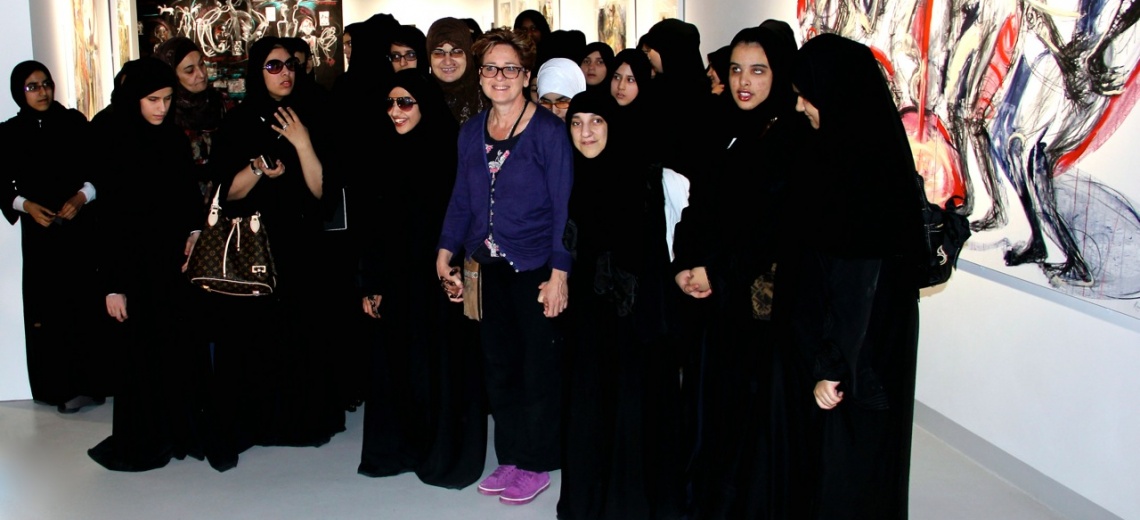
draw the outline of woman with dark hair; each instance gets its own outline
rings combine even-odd
[[[474,483],[483,472],[487,431],[483,404],[482,361],[476,344],[477,324],[463,316],[461,307],[449,304],[439,285],[432,261],[456,172],[456,147],[440,145],[455,142],[459,130],[435,81],[414,70],[398,71],[384,101],[395,136],[379,145],[387,168],[399,175],[375,174],[360,178],[352,205],[358,212],[352,220],[363,223],[361,274],[363,312],[374,319],[370,387],[365,414],[362,453],[358,473],[376,478],[412,471],[426,484],[459,489]],[[399,254],[393,254],[392,245],[399,244]]]
[[[522,31],[528,35],[533,42],[536,48],[541,47],[543,39],[551,34],[551,29],[546,18],[540,11],[529,9],[521,12],[517,15],[513,23],[513,29],[516,31]]]
[[[789,25],[771,19],[758,27],[740,30],[729,45],[727,91],[717,105],[715,147],[707,157],[713,167],[705,182],[692,184],[690,203],[676,229],[674,270],[676,284],[684,293],[700,300],[705,334],[699,409],[700,442],[691,474],[695,518],[803,518],[807,484],[803,473],[806,401],[805,384],[794,355],[779,338],[778,326],[772,322],[771,295],[784,287],[774,285],[788,181],[801,167],[803,143],[811,128],[796,113],[791,78],[796,43]]]
[[[586,80],[588,90],[597,90],[608,91],[610,81],[614,71],[615,54],[612,48],[604,42],[595,42],[586,46],[580,65]]]
[[[344,427],[343,405],[333,394],[331,355],[327,352],[328,325],[321,321],[319,292],[322,250],[317,246],[322,228],[322,200],[325,190],[325,167],[321,156],[327,144],[319,139],[329,135],[324,115],[313,102],[293,90],[300,64],[279,38],[265,37],[251,45],[245,101],[228,114],[217,137],[215,159],[217,171],[224,172],[220,189],[225,213],[243,217],[258,212],[269,237],[276,266],[277,286],[272,295],[253,299],[226,299],[228,321],[214,352],[215,425],[219,437],[208,455],[217,469],[224,470],[237,465],[237,455],[252,444],[303,446],[321,446]]]
[[[619,107],[607,92],[585,92],[573,98],[566,119],[575,152],[575,180],[570,203],[570,217],[577,232],[574,273],[571,292],[577,295],[571,315],[573,333],[567,349],[567,390],[566,437],[558,515],[562,519],[678,518],[680,512],[681,480],[686,460],[679,449],[680,415],[676,366],[663,355],[666,330],[662,297],[668,280],[661,170],[636,145],[643,137],[620,126],[631,122],[616,116]]]
[[[198,425],[195,420],[198,358],[183,336],[192,323],[187,318],[190,286],[181,272],[188,238],[202,223],[200,192],[192,171],[193,163],[186,136],[169,114],[178,80],[171,68],[155,58],[145,58],[125,64],[126,75],[112,95],[113,112],[97,119],[100,163],[114,166],[100,190],[104,213],[100,226],[106,242],[101,249],[100,276],[104,291],[106,312],[116,321],[120,340],[113,344],[120,380],[115,391],[112,435],[88,451],[89,456],[105,468],[117,471],[143,471],[165,466],[172,457],[181,458],[188,454],[201,458],[200,439],[192,436]],[[162,205],[147,204],[158,197]]]
[[[472,40],[471,31],[465,23],[455,18],[443,18],[433,23],[429,29],[426,38],[427,50],[430,54],[430,72],[438,81],[452,114],[461,125],[489,106],[481,88],[478,73],[478,65],[472,51]]]
[[[397,72],[401,70],[410,68],[418,70],[425,75],[430,74],[430,61],[426,49],[426,36],[417,27],[409,25],[401,25],[393,35],[388,57],[392,64],[393,69]]]
[[[816,158],[801,165],[808,170],[797,175],[788,200],[786,221],[793,238],[787,260],[780,263],[776,310],[789,312],[794,347],[804,358],[815,382],[814,398],[821,411],[820,458],[812,466],[820,472],[813,518],[906,518],[918,334],[917,254],[921,251],[922,225],[916,202],[916,171],[905,129],[876,59],[866,46],[836,35],[824,34],[809,40],[797,54],[793,81],[799,95],[797,106],[816,131],[808,143]],[[836,227],[841,229],[822,238],[818,230]]]
[[[11,76],[11,94],[20,111],[0,126],[0,135],[8,160],[4,185],[7,193],[0,208],[11,225],[21,220],[21,246],[23,257],[23,305],[28,375],[34,401],[56,407],[62,413],[72,413],[87,405],[101,404],[110,391],[105,356],[88,347],[93,336],[100,337],[101,296],[95,287],[94,224],[98,209],[86,207],[97,197],[90,173],[89,129],[86,118],[78,111],[66,108],[54,100],[54,85],[50,72],[43,64],[27,60],[14,67]],[[61,298],[72,302],[60,306]]]
[[[463,301],[463,281],[451,267],[453,256],[462,250],[466,257],[478,261],[482,304],[481,338],[485,363],[486,388],[495,424],[495,448],[501,465],[478,485],[481,494],[499,496],[501,502],[513,505],[528,503],[549,486],[549,472],[560,467],[561,395],[561,342],[553,319],[566,310],[571,257],[563,242],[573,175],[571,150],[562,121],[550,112],[534,106],[525,96],[535,55],[532,41],[522,34],[499,28],[485,33],[475,47],[483,89],[492,107],[460,128],[457,176],[439,241],[436,269],[439,279],[455,289],[449,293],[454,301]]]
[[[204,205],[208,203],[213,194],[214,180],[208,168],[212,139],[225,114],[233,105],[222,93],[213,88],[206,73],[204,55],[198,45],[188,38],[176,37],[161,43],[154,56],[173,68],[180,82],[176,87],[174,106],[174,123],[185,132],[190,142],[193,157],[197,165],[198,177]]]

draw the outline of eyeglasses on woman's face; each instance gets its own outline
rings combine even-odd
[[[417,61],[417,55],[414,50],[410,50],[402,54],[397,52],[393,52],[388,55],[389,62],[401,62],[399,61],[413,62]]]
[[[442,59],[449,56],[456,59],[462,58],[466,52],[461,48],[453,48],[449,50],[442,48],[436,48],[431,51],[432,56],[438,59]]]
[[[561,110],[565,110],[569,108],[571,101],[569,98],[563,97],[562,98],[554,101],[543,98],[538,101],[544,108],[549,109],[557,108]]]
[[[402,110],[406,110],[414,105],[418,103],[414,98],[405,96],[400,97],[390,97],[386,98],[386,106],[390,109],[393,107],[397,107]]]
[[[524,67],[512,65],[502,66],[503,67],[492,65],[484,65],[479,68],[480,75],[486,78],[494,78],[501,72],[504,78],[509,79],[514,79],[518,78],[520,74],[526,70]]]
[[[36,92],[42,89],[46,91],[54,89],[54,84],[52,80],[45,80],[41,82],[33,82],[25,84],[24,91],[29,93]]]
[[[270,74],[276,75],[279,74],[286,68],[290,71],[294,71],[300,62],[295,58],[290,58],[284,61],[276,59],[270,60],[264,64],[264,69]]]

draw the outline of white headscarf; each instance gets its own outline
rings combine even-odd
[[[571,60],[564,58],[552,58],[541,66],[538,73],[538,96],[542,97],[549,93],[555,93],[571,98],[586,89],[586,81],[579,65]]]

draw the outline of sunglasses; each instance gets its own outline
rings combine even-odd
[[[504,78],[509,79],[514,79],[527,69],[520,66],[509,65],[507,66],[501,67],[493,65],[484,65],[479,68],[480,74],[486,78],[494,78],[501,72]]]
[[[414,50],[410,50],[403,54],[393,52],[390,54],[388,56],[389,61],[394,62],[403,61],[412,62],[417,61],[417,55]]]
[[[295,58],[290,58],[284,61],[274,59],[269,61],[264,65],[264,69],[270,74],[275,75],[280,74],[282,70],[287,69],[290,71],[294,71],[299,64],[299,61]]]
[[[24,91],[30,93],[35,92],[41,89],[45,90],[49,90],[54,88],[54,83],[50,80],[46,80],[41,83],[37,83],[33,82],[28,84],[23,87]]]
[[[398,107],[403,110],[406,110],[414,105],[418,103],[413,97],[399,97],[395,98],[389,97],[386,100],[386,106],[391,107],[393,106]]]
[[[551,101],[544,99],[540,99],[539,102],[542,106],[548,109],[552,109],[553,106],[559,109],[568,109],[572,101],[568,100]]]

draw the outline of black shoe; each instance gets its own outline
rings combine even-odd
[[[103,397],[77,396],[62,404],[58,405],[57,409],[60,414],[72,414],[76,413],[86,406],[96,406],[104,404],[106,399]]]

